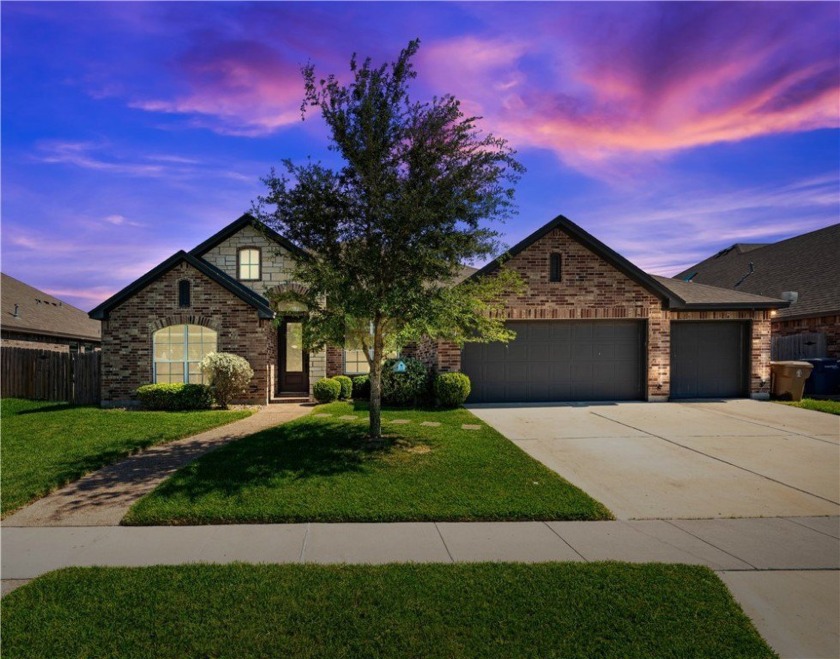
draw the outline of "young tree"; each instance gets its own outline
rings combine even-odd
[[[331,169],[319,163],[284,161],[285,174],[278,175],[274,169],[264,181],[269,193],[258,198],[253,211],[261,220],[305,249],[312,258],[298,260],[293,276],[307,287],[306,293],[289,293],[309,311],[304,340],[308,349],[318,349],[329,343],[343,345],[347,335],[356,337],[370,363],[370,440],[381,441],[381,374],[385,355],[402,341],[425,335],[463,341],[509,340],[512,336],[497,315],[504,293],[517,287],[518,277],[503,268],[499,275],[452,288],[464,263],[496,253],[499,234],[486,226],[486,221],[503,220],[514,212],[514,185],[524,170],[505,140],[479,131],[476,117],[465,116],[458,100],[449,94],[420,103],[409,98],[409,82],[417,75],[411,62],[420,45],[418,39],[409,43],[393,64],[374,67],[369,58],[360,64],[354,55],[350,61],[352,81],[344,85],[333,75],[319,80],[311,63],[302,69],[305,91],[302,113],[317,107],[330,132],[332,149],[342,157],[341,169]]]

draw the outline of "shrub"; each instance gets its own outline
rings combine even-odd
[[[439,373],[434,380],[434,393],[436,402],[439,406],[446,407],[457,407],[463,404],[469,395],[471,390],[471,383],[468,376],[459,372]]]
[[[369,400],[370,396],[370,384],[369,375],[359,375],[352,378],[352,398],[360,400]]]
[[[335,378],[324,378],[315,383],[313,387],[313,394],[316,400],[320,403],[327,403],[335,401],[339,396],[341,392],[341,384]]]
[[[210,352],[201,360],[200,367],[207,379],[217,403],[223,407],[227,407],[228,403],[234,398],[245,394],[254,373],[248,361],[238,355],[227,353]]]
[[[402,358],[407,370],[403,373],[394,373],[393,368],[399,359],[387,359],[383,365],[382,382],[382,402],[393,405],[418,405],[429,398],[429,372],[426,366],[420,361],[414,358]]]
[[[171,383],[161,383],[142,386],[137,389],[137,394],[142,406],[146,409],[153,410],[166,410],[170,411],[208,409],[212,406],[213,397],[209,387],[201,384]]]
[[[353,385],[352,380],[347,376],[343,375],[339,375],[332,378],[339,382],[341,388],[340,391],[339,398],[343,400],[351,398],[352,394]]]

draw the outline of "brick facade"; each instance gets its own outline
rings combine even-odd
[[[559,229],[555,229],[506,262],[506,266],[518,272],[526,286],[525,292],[508,299],[504,315],[505,320],[569,320],[634,319],[647,321],[647,400],[667,400],[670,393],[670,322],[680,320],[742,320],[750,322],[751,338],[750,393],[755,397],[764,397],[768,394],[770,350],[770,317],[768,311],[667,311],[660,299]],[[423,360],[438,371],[460,370],[461,355],[456,345],[443,342],[418,348]],[[552,253],[561,253],[561,282],[549,282],[549,258]]]
[[[772,332],[774,336],[789,336],[802,333],[822,333],[826,335],[827,356],[840,360],[840,315],[826,315],[798,319],[772,320]]]
[[[107,320],[103,321],[102,404],[117,405],[132,404],[136,399],[136,388],[153,382],[153,332],[170,325],[193,324],[211,328],[217,332],[217,347],[219,351],[237,354],[247,359],[255,373],[247,397],[240,402],[266,404],[271,394],[271,365],[276,363],[277,330],[271,320],[259,319],[255,309],[185,262],[174,268],[110,311]],[[178,305],[178,283],[181,279],[191,282],[191,307],[182,309]]]

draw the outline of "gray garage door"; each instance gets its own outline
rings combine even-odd
[[[671,323],[671,399],[700,398],[719,398],[742,397],[748,394],[749,323],[737,321],[676,322]]]
[[[472,379],[472,391],[468,402],[534,402],[559,401],[639,400],[643,398],[644,322],[634,321],[521,321],[508,324],[518,334],[511,343],[467,344],[462,352],[462,371]]]

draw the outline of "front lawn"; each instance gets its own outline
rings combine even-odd
[[[102,409],[95,407],[75,407],[62,403],[40,402],[17,399],[5,399],[0,402],[2,441],[0,455],[3,517],[31,501],[90,472],[148,446],[184,437],[249,416],[250,411],[147,412]]]
[[[266,565],[205,565],[138,568],[73,568],[50,573],[9,594],[3,601],[2,632],[4,653],[11,657],[472,657],[775,657],[715,574],[706,568],[682,565],[601,563],[487,564],[362,566]]]
[[[611,518],[608,509],[529,456],[465,409],[438,411],[383,411],[383,427],[389,442],[384,450],[368,451],[363,448],[368,416],[363,404],[335,403],[316,407],[313,414],[232,443],[189,464],[134,505],[122,522],[127,525],[301,522],[307,521],[336,522],[523,520],[582,520]],[[477,430],[462,429],[463,424],[480,426]],[[423,422],[441,425],[424,427]]]
[[[800,401],[790,402],[777,401],[787,405],[831,414],[840,415],[840,401],[832,400],[822,400],[805,398]]]

